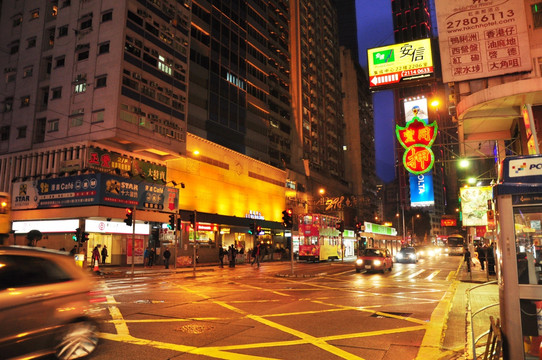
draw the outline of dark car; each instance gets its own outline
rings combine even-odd
[[[359,273],[363,269],[367,271],[380,271],[383,273],[387,270],[392,270],[393,266],[393,260],[391,254],[388,249],[374,248],[367,248],[362,250],[361,250],[359,254],[355,263],[356,271]]]
[[[416,249],[412,247],[405,247],[400,250],[399,253],[397,253],[395,257],[395,261],[401,263],[416,263],[418,260]]]
[[[33,358],[53,354],[60,359],[75,359],[91,354],[98,345],[97,322],[102,316],[103,309],[94,303],[99,300],[93,291],[94,283],[93,278],[75,264],[74,258],[63,252],[36,248],[13,246],[0,246],[0,352],[2,358]]]

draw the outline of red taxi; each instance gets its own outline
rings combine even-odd
[[[358,274],[361,270],[372,271],[380,271],[383,273],[387,270],[392,270],[393,266],[393,260],[390,251],[386,249],[382,248],[367,248],[359,251],[357,259],[355,263],[356,271]]]

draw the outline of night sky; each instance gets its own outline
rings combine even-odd
[[[356,0],[359,52],[359,57],[361,65],[365,70],[367,67],[367,54],[366,49],[387,45],[394,43],[391,3],[391,0]],[[394,163],[395,133],[394,125],[393,95],[392,91],[380,91],[373,94],[373,100],[375,116],[376,170],[379,178],[385,183],[393,181],[395,177]]]

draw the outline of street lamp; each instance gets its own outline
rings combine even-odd
[[[419,213],[418,215],[417,213],[415,217],[413,216],[411,217],[412,227],[412,236],[411,241],[412,245],[414,245],[415,231],[415,218],[419,219],[420,217]]]

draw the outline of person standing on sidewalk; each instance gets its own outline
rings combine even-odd
[[[219,258],[220,268],[223,268],[224,262],[224,257],[226,254],[227,253],[222,246],[220,246],[219,251]]]
[[[171,255],[169,250],[170,249],[166,248],[163,254],[165,267],[167,270],[169,267],[169,260]]]
[[[260,266],[260,258],[259,260],[260,254],[261,245],[259,242],[254,249],[252,253],[253,259],[251,263],[251,266],[254,265],[254,261],[255,263],[256,261],[258,269]]]
[[[104,246],[101,252],[102,262],[102,264],[105,264],[106,260],[106,259],[108,256],[108,251],[106,246],[104,243]]]
[[[481,270],[484,271],[485,269],[486,254],[486,250],[483,246],[479,245],[476,250],[478,255],[478,258],[480,262],[481,266]]]

